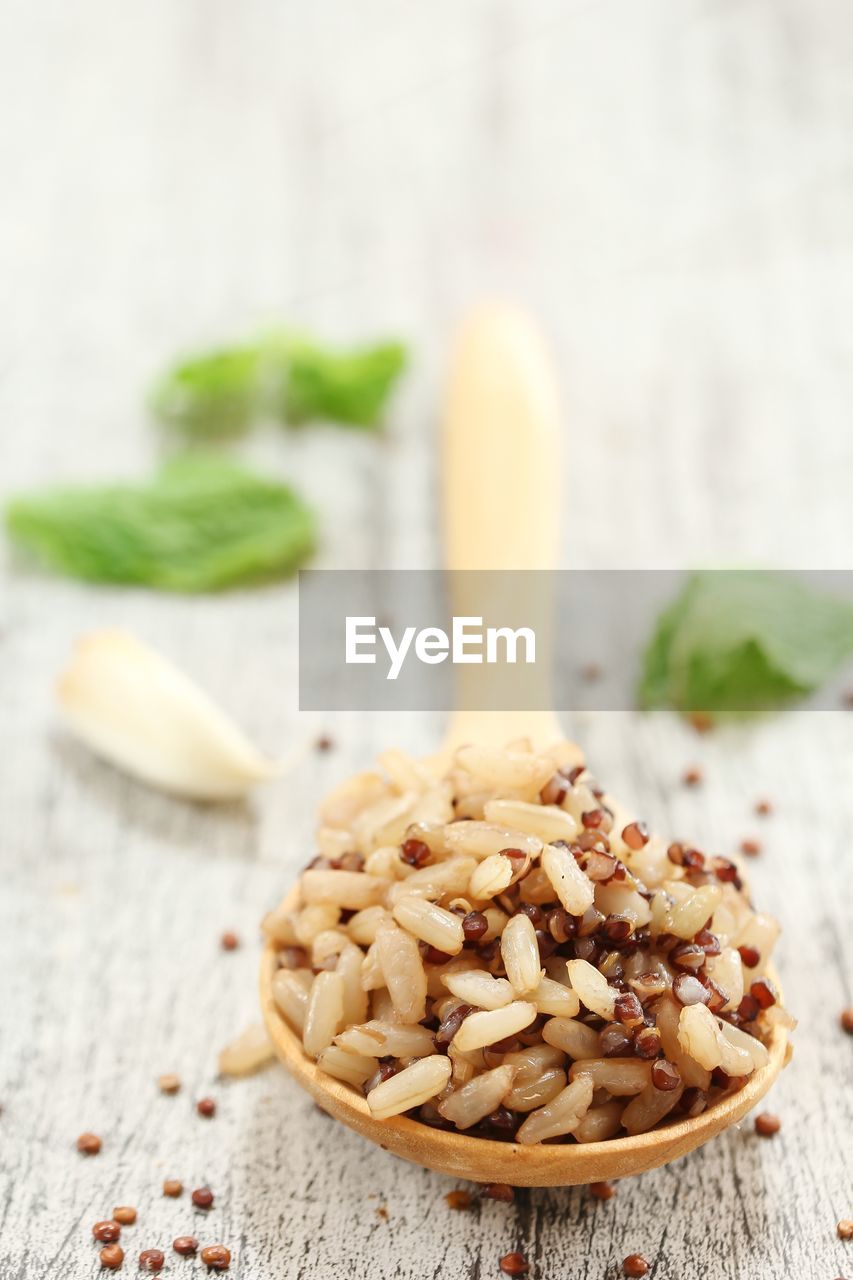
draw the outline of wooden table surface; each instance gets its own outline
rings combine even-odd
[[[466,301],[500,291],[539,313],[559,357],[567,407],[565,564],[594,568],[746,563],[850,568],[853,342],[849,311],[853,273],[853,14],[843,0],[598,0],[359,0],[148,0],[8,3],[0,56],[0,281],[0,487],[4,494],[50,480],[143,474],[159,453],[142,401],[150,376],[181,347],[240,335],[281,317],[341,338],[398,332],[412,343],[414,366],[383,441],[328,428],[253,441],[248,454],[299,483],[322,512],[325,567],[435,565],[434,414],[448,333]],[[645,1252],[658,1280],[851,1276],[853,1247],[836,1239],[835,1221],[853,1215],[851,1051],[836,1022],[851,992],[851,715],[799,712],[701,739],[668,716],[586,715],[570,723],[598,772],[664,830],[727,853],[747,834],[765,844],[752,872],[756,895],[785,925],[779,965],[799,1026],[793,1063],[770,1099],[784,1126],[771,1142],[744,1128],[596,1203],[583,1189],[520,1192],[513,1207],[485,1201],[466,1214],[447,1209],[450,1180],[402,1164],[326,1120],[276,1068],[244,1083],[215,1080],[217,1050],[256,1016],[257,922],[311,851],[312,811],[324,791],[387,743],[428,750],[441,727],[429,717],[309,717],[296,711],[295,589],[292,584],[198,601],[77,586],[7,564],[0,597],[0,1280],[79,1279],[98,1272],[90,1225],[121,1202],[139,1207],[139,1225],[124,1232],[130,1272],[142,1247],[165,1247],[169,1276],[202,1271],[168,1251],[177,1233],[230,1245],[239,1278],[486,1280],[507,1250],[522,1249],[541,1280],[616,1277],[624,1254]],[[153,794],[98,763],[56,729],[50,687],[76,634],[107,623],[132,627],[186,665],[271,750],[330,733],[337,744],[243,807],[196,808]],[[216,1204],[205,1218],[159,1192],[165,1176],[214,1188]],[[86,1128],[103,1135],[101,1156],[79,1157],[73,1141]],[[172,1070],[185,1082],[176,1099],[159,1095],[154,1077]],[[695,759],[706,772],[702,789],[684,790],[678,776]],[[214,1120],[196,1117],[192,1100],[209,1092],[219,1100]],[[224,928],[242,935],[240,951],[219,951]],[[751,809],[766,794],[776,811],[762,822]]]

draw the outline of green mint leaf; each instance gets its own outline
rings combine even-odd
[[[332,352],[307,339],[291,339],[287,345],[287,365],[281,405],[285,421],[295,425],[315,420],[327,420],[364,428],[374,428],[380,423],[386,403],[405,366],[406,358],[405,348],[400,343],[390,342],[347,352]]]
[[[151,407],[161,421],[182,431],[189,436],[211,439],[229,438],[243,434],[249,429],[262,408],[264,354],[259,346],[222,350],[195,357],[175,366],[156,384],[151,396]]]
[[[394,341],[339,352],[321,345],[307,336],[280,332],[248,345],[201,354],[173,367],[157,382],[150,399],[152,410],[160,420],[189,437],[214,440],[242,435],[267,413],[293,426],[321,419],[370,429],[380,425],[391,393],[406,365],[405,347]]]
[[[853,651],[853,605],[816,589],[791,574],[754,571],[718,571],[693,575],[661,617],[645,651],[639,691],[640,702],[647,707],[669,706],[681,711],[733,712],[773,709],[817,689]]]
[[[293,571],[311,554],[315,539],[314,515],[290,487],[217,458],[191,455],[173,460],[146,486],[121,485],[60,490],[13,500],[5,511],[11,537],[59,573],[93,582],[141,585],[178,592],[208,591],[284,575]]]

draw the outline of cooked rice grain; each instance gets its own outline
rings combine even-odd
[[[476,868],[471,875],[467,891],[470,897],[478,901],[498,896],[508,888],[513,878],[513,866],[511,860],[500,853],[487,856]]]
[[[484,970],[473,969],[444,975],[442,979],[444,985],[455,997],[482,1010],[494,1010],[504,1007],[512,1002],[515,997],[513,987],[507,979],[494,977]]]
[[[582,1143],[603,1141],[616,1136],[621,1128],[621,1118],[625,1105],[622,1100],[613,1100],[600,1106],[590,1108],[582,1118],[574,1133],[575,1140]]]
[[[512,1086],[514,1071],[510,1066],[503,1065],[476,1076],[444,1098],[437,1108],[439,1113],[461,1130],[468,1129],[486,1116],[498,1109]]]
[[[683,1084],[678,1085],[676,1089],[666,1092],[659,1090],[651,1084],[646,1087],[629,1102],[622,1113],[621,1124],[629,1135],[634,1135],[648,1131],[673,1111],[679,1102],[684,1090]]]
[[[539,950],[535,931],[532,923],[527,915],[519,913],[510,919],[502,932],[500,947],[501,955],[508,979],[517,995],[524,996],[538,988],[542,974]]]
[[[516,1082],[503,1101],[511,1111],[526,1113],[542,1107],[552,1101],[567,1085],[567,1076],[562,1068],[552,1067],[533,1079]]]
[[[340,910],[338,906],[327,903],[318,903],[306,906],[297,914],[294,920],[294,931],[296,943],[304,947],[310,947],[317,936],[323,932],[335,929],[339,921],[340,915]]]
[[[376,1063],[373,1058],[351,1053],[333,1044],[326,1047],[317,1058],[317,1066],[337,1079],[358,1088],[372,1076],[376,1069]]]
[[[570,814],[554,807],[509,800],[491,800],[484,805],[484,812],[487,822],[516,829],[537,837],[544,845],[557,840],[572,841],[579,832],[579,824]]]
[[[536,1005],[538,1012],[554,1017],[564,1017],[571,1018],[578,1014],[580,1007],[580,1002],[577,994],[566,985],[547,977],[542,977],[536,987],[532,990],[530,997]]]
[[[338,972],[324,971],[316,976],[309,992],[303,1032],[303,1043],[306,1053],[314,1059],[330,1044],[342,1026],[344,1005],[344,979]]]
[[[416,941],[412,936],[389,920],[384,920],[379,926],[375,944],[382,975],[400,1021],[417,1024],[424,1018],[427,992],[426,976]]]
[[[574,1063],[570,1070],[570,1079],[588,1078],[596,1089],[602,1089],[614,1097],[632,1096],[641,1092],[650,1082],[651,1066],[650,1062],[635,1058],[621,1057],[589,1059]]]
[[[462,949],[464,942],[464,933],[460,917],[428,900],[414,896],[405,896],[396,903],[392,913],[396,922],[417,938],[438,950],[450,955],[458,954]]]
[[[433,1055],[421,1059],[379,1084],[367,1094],[366,1100],[374,1119],[385,1119],[400,1114],[424,1103],[438,1095],[449,1082],[451,1071],[451,1062],[445,1055]]]
[[[748,1076],[754,1068],[754,1061],[750,1052],[734,1043],[723,1031],[717,1019],[704,1003],[685,1006],[680,1012],[678,1037],[679,1043],[686,1054],[708,1070],[720,1067],[728,1076]]]
[[[591,1104],[593,1095],[593,1083],[588,1077],[581,1077],[570,1084],[545,1106],[530,1113],[516,1135],[517,1141],[524,1145],[531,1145],[545,1140],[574,1132]]]
[[[271,987],[273,998],[277,1007],[291,1027],[301,1033],[304,1027],[308,1004],[308,994],[313,982],[313,975],[308,969],[292,970],[280,969],[273,975]]]
[[[362,947],[368,947],[375,941],[376,933],[379,923],[389,915],[383,906],[376,905],[357,912],[350,918],[345,927],[351,940]]]
[[[448,828],[447,837],[448,845],[454,853],[473,856],[479,860],[499,853],[505,849],[518,850],[531,858],[537,857],[542,849],[542,841],[537,837],[521,831],[486,822],[474,821],[456,822]]]
[[[582,959],[577,959],[567,962],[567,972],[572,988],[585,1008],[610,1022],[614,1016],[617,991],[609,985],[604,974],[587,961]]]
[[[336,1044],[347,1051],[374,1058],[387,1057],[405,1058],[424,1057],[433,1053],[435,1049],[433,1036],[425,1027],[375,1019],[358,1026],[351,1026],[336,1037]]]
[[[383,879],[355,871],[310,869],[303,873],[300,884],[303,900],[309,904],[331,904],[336,907],[357,911],[383,902],[387,888],[387,882]]]
[[[529,1002],[517,1001],[493,1011],[483,1011],[470,1014],[461,1025],[454,1038],[454,1042],[459,1049],[465,1051],[484,1047],[501,1041],[523,1030],[535,1020],[537,1013],[535,1005]]]
[[[556,896],[566,911],[575,916],[581,916],[593,904],[594,896],[593,885],[584,874],[574,857],[567,849],[549,844],[543,851],[541,859],[542,868],[549,880]]]
[[[550,1019],[545,1025],[542,1032],[545,1042],[561,1050],[574,1060],[578,1061],[597,1058],[600,1054],[599,1037],[595,1028],[573,1018],[559,1016]]]

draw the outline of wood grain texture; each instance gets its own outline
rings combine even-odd
[[[474,295],[504,292],[535,308],[557,348],[569,413],[564,561],[590,568],[751,562],[848,568],[853,542],[850,295],[853,282],[852,15],[843,0],[750,0],[730,4],[561,0],[435,0],[430,4],[192,0],[34,2],[7,5],[0,54],[0,281],[0,488],[4,494],[52,478],[139,474],[160,452],[141,405],[149,376],[178,349],[287,316],[341,337],[383,330],[410,336],[418,357],[385,441],[329,430],[254,441],[249,453],[298,481],[323,514],[323,565],[404,567],[436,563],[435,399],[451,323]],[[752,873],[756,897],[784,921],[780,972],[799,1022],[793,1062],[770,1098],[784,1128],[765,1142],[746,1124],[678,1163],[625,1183],[605,1205],[578,1189],[521,1191],[513,1207],[487,1202],[453,1214],[441,1198],[454,1181],[405,1165],[329,1122],[279,1070],[235,1084],[214,1081],[217,1049],[256,1015],[257,922],[310,851],[314,807],[325,790],[388,743],[431,750],[442,728],[427,717],[305,717],[296,710],[295,590],[284,586],[212,600],[176,600],[49,581],[9,561],[0,592],[0,1280],[85,1279],[98,1273],[89,1226],[119,1202],[139,1206],[140,1224],[124,1233],[128,1257],[186,1231],[231,1246],[239,1279],[485,1280],[508,1249],[523,1249],[543,1279],[614,1280],[622,1256],[637,1249],[655,1260],[654,1280],[761,1280],[773,1274],[834,1278],[853,1267],[833,1224],[853,1212],[851,1045],[837,1030],[838,1009],[852,1001],[851,855],[853,723],[845,714],[792,714],[701,740],[666,716],[584,715],[569,726],[599,772],[662,829],[725,853],[755,833],[766,846]],[[338,744],[247,805],[212,811],[150,794],[83,754],[54,728],[50,684],[80,630],[105,623],[130,626],[185,665],[271,750],[328,729]],[[211,1185],[218,1198],[206,1219],[158,1192],[164,1177]],[[78,1157],[73,1139],[89,1127],[105,1138],[97,1159]],[[186,1082],[176,1099],[159,1096],[153,1079],[172,1069]],[[680,788],[681,768],[696,758],[706,771],[702,790]],[[220,1100],[215,1120],[197,1118],[191,1101],[205,1091]],[[226,956],[217,945],[223,928],[241,933],[245,947]],[[752,802],[766,793],[777,812],[760,824]],[[169,1257],[169,1275],[194,1267]]]

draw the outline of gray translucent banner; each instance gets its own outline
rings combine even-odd
[[[695,574],[664,571],[471,572],[308,570],[300,572],[300,708],[305,710],[424,711],[459,709],[508,710],[620,710],[643,706],[672,706],[682,711],[755,712],[790,704],[816,709],[841,706],[853,659],[853,571],[705,571]]]

